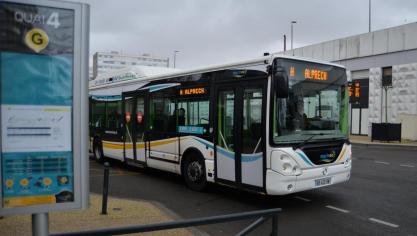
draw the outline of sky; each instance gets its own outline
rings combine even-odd
[[[90,4],[90,58],[96,51],[117,51],[128,54],[141,54],[148,53],[160,57],[169,57],[172,65],[174,50],[177,50],[176,63],[177,68],[190,68],[259,57],[265,52],[278,52],[283,50],[283,35],[287,34],[287,49],[290,49],[290,21],[298,21],[294,26],[294,48],[339,38],[368,32],[368,0],[211,0],[80,0]],[[372,31],[417,21],[417,0],[372,0]]]

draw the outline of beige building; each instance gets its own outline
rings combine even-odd
[[[115,70],[120,70],[120,69],[132,66],[150,66],[165,67],[169,67],[169,58],[157,57],[149,55],[151,54],[135,55],[124,54],[114,51],[110,52],[96,52],[93,56],[93,79],[100,75],[107,72]]]

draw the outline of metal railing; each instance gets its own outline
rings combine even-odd
[[[108,228],[93,230],[74,232],[55,234],[51,234],[54,236],[71,236],[114,235],[140,233],[163,230],[182,228],[196,226],[213,224],[257,218],[255,221],[236,235],[242,236],[247,235],[272,217],[272,227],[270,235],[273,236],[278,236],[278,214],[281,210],[279,207],[274,209],[261,210],[232,214],[198,218],[153,224],[143,225],[138,225],[122,227]]]

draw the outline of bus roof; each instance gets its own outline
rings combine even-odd
[[[181,76],[185,76],[200,73],[204,73],[229,69],[235,69],[250,66],[270,64],[273,58],[281,58],[292,59],[309,62],[324,64],[344,68],[344,66],[338,64],[307,58],[297,57],[278,54],[274,54],[269,56],[265,56],[253,59],[224,64],[207,66],[193,69],[182,70],[170,68],[164,68],[168,70],[155,70],[154,73],[138,73],[138,67],[129,68],[123,69],[119,71],[111,72],[98,78],[102,80],[110,79],[112,80],[107,83],[94,83],[94,80],[90,82],[89,91],[90,89],[90,94],[96,95],[115,94],[120,94],[124,91],[130,91],[139,89],[144,85],[152,81],[166,79]],[[131,79],[118,81],[111,79],[125,75],[134,77]]]

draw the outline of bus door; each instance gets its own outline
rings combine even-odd
[[[220,181],[233,182],[239,185],[247,185],[257,187],[264,187],[265,144],[264,136],[265,112],[265,105],[266,81],[262,81],[262,83],[246,82],[231,86],[218,85],[216,90],[215,125],[215,157],[216,179]]]
[[[125,123],[124,136],[124,147],[125,159],[129,159],[141,162],[146,162],[145,153],[146,155],[145,134],[145,95],[141,94],[140,95],[124,96],[124,119]]]

